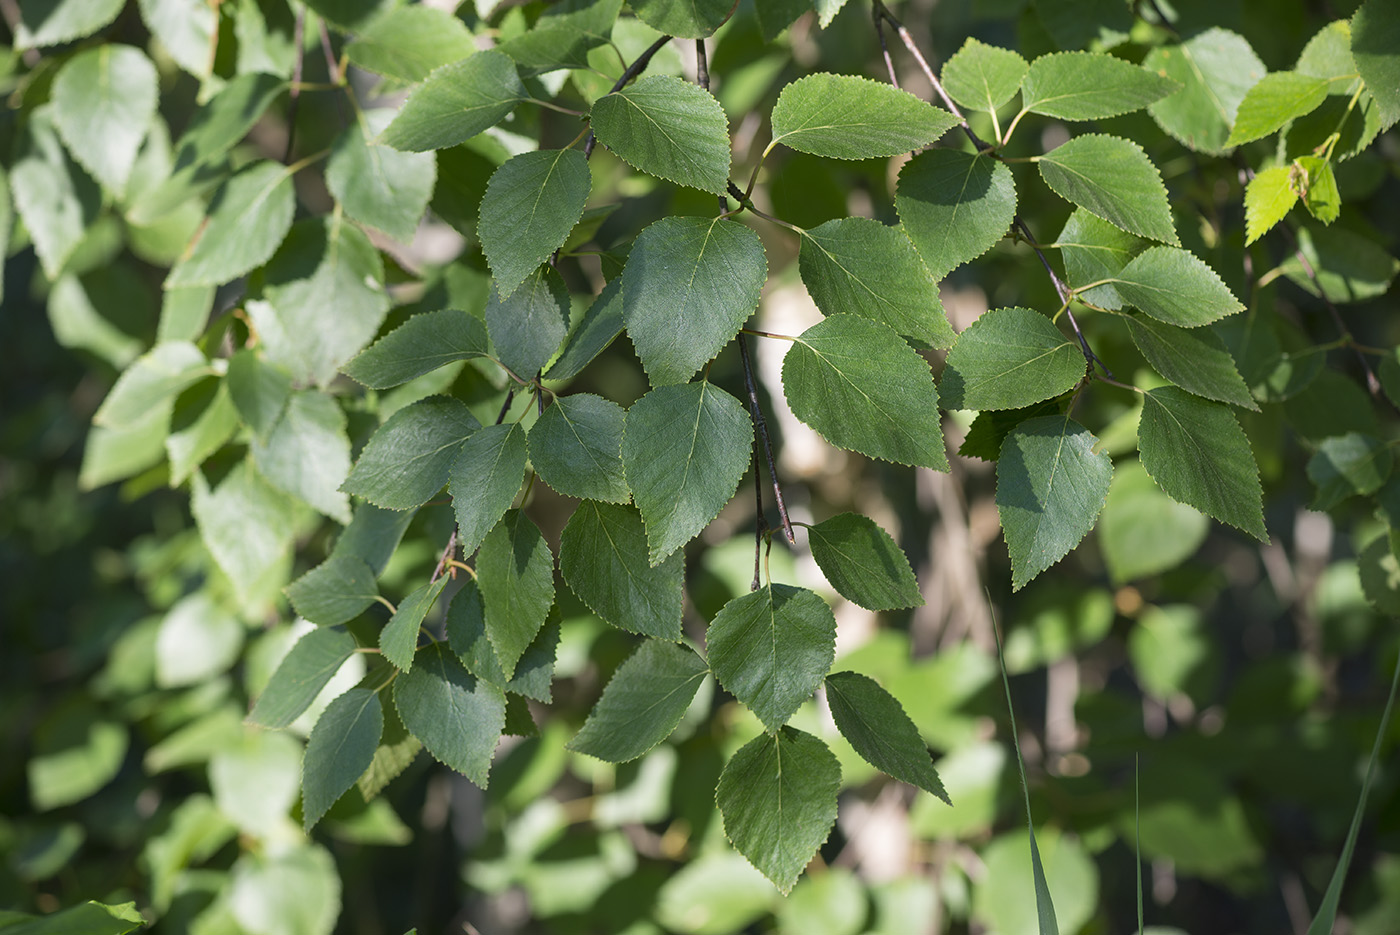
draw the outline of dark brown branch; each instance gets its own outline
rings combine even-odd
[[[747,393],[758,438],[762,445],[768,467],[783,531],[789,543],[795,544],[795,537],[782,494],[768,431],[757,394],[757,389],[747,342],[747,336],[741,333],[738,337]]]
[[[498,425],[502,423],[510,408],[513,402],[514,392],[514,388],[508,392],[502,407],[495,422]]]
[[[695,39],[695,44],[697,63],[697,84],[706,91],[710,91],[710,77],[704,38]],[[717,199],[720,213],[724,214],[728,209],[728,202],[723,194],[718,194]]]
[[[608,93],[615,93],[640,74],[647,66],[654,55],[671,40],[671,36],[662,36],[644,51],[632,64],[627,67]],[[590,130],[584,146],[584,155],[589,158],[597,142],[594,133]]]
[[[756,434],[752,446],[752,457],[756,514],[755,527],[755,567],[753,580],[751,584],[751,591],[758,590],[761,584],[760,571],[761,554],[765,537],[769,530],[763,503],[758,441]]]
[[[456,549],[457,544],[458,530],[455,524],[449,539],[448,543],[441,556],[438,564],[430,579],[430,583],[437,581],[447,569]]]
[[[883,57],[891,83],[896,88],[900,87],[897,75],[888,46],[884,30],[884,20],[881,14],[882,4],[876,3],[872,5],[872,17],[879,41]]]

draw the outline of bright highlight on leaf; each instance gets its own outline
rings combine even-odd
[[[197,285],[221,285],[270,260],[290,228],[295,210],[295,199],[291,175],[283,165],[270,161],[259,161],[239,172],[220,189],[210,206],[208,220],[188,251],[172,270],[166,281],[166,288]]]
[[[592,108],[591,125],[597,139],[630,165],[645,173],[715,194],[724,194],[729,179],[730,149],[727,119],[718,101],[703,88],[671,76],[653,75],[599,99]]]
[[[821,73],[808,75],[784,87],[772,112],[772,145],[781,144],[799,151],[832,158],[854,160],[895,155],[926,147],[959,122],[951,114],[888,84],[854,76]]]
[[[60,68],[52,83],[53,115],[58,132],[74,157],[111,191],[120,193],[125,187],[158,103],[157,70],[145,54],[135,47],[107,43],[76,54]]]
[[[1239,105],[1234,125],[1225,145],[1232,147],[1270,135],[1291,120],[1309,113],[1324,102],[1330,84],[1327,80],[1294,72],[1275,72],[1265,76],[1249,90]]]
[[[1275,166],[1258,172],[1247,184],[1244,201],[1246,221],[1246,246],[1255,242],[1283,219],[1298,200],[1298,192],[1295,186],[1294,169],[1290,166]]]
[[[326,184],[349,217],[380,230],[404,244],[412,240],[433,193],[437,173],[435,157],[431,154],[402,152],[379,142],[378,138],[393,119],[393,110],[376,109],[364,111],[337,139],[326,168]]]
[[[1178,248],[1155,246],[1149,248],[1129,262],[1115,279],[1114,284],[1124,301],[1162,322],[1186,328],[1196,328],[1243,310],[1243,305],[1233,296],[1215,271],[1194,255]]]
[[[1142,65],[1145,69],[1165,75],[1181,84],[1183,88],[1149,106],[1150,113],[1165,131],[1192,150],[1222,156],[1228,149],[1227,140],[1235,121],[1237,111],[1246,94],[1266,73],[1266,68],[1244,38],[1233,32],[1217,27],[1197,34],[1181,44],[1163,46],[1149,52]]]

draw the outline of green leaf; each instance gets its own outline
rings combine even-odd
[[[961,334],[957,344],[948,355],[940,388],[942,403],[948,409],[1015,409],[1065,394],[1084,378],[1086,365],[1081,349],[1042,314],[1022,307],[986,311]]]
[[[30,799],[35,810],[41,812],[82,801],[101,789],[118,775],[130,743],[127,726],[108,717],[82,695],[76,694],[50,710],[32,729],[32,753],[25,763]]]
[[[342,524],[349,524],[351,517],[349,499],[340,489],[350,470],[350,443],[346,433],[346,416],[332,396],[316,391],[302,391],[293,393],[281,418],[263,441],[255,438],[250,449],[255,463],[264,477],[276,487],[304,501],[325,515]]]
[[[246,348],[235,353],[229,360],[226,381],[231,398],[242,420],[253,432],[256,438],[265,439],[279,423],[292,396],[292,377],[280,368],[265,361],[254,348]]]
[[[1060,413],[1063,408],[1060,400],[1051,399],[1026,407],[1008,410],[981,410],[974,419],[959,450],[959,454],[965,457],[974,457],[993,463],[998,460],[1005,439],[1015,427],[1027,419]]]
[[[567,743],[566,748],[613,763],[624,763],[638,758],[666,739],[677,727],[708,672],[705,662],[689,647],[659,640],[646,640],[614,673],[580,731]]]
[[[111,43],[91,48],[68,59],[55,76],[51,93],[57,130],[75,159],[110,190],[122,192],[158,104],[157,69],[138,48]]]
[[[553,612],[521,656],[511,677],[507,678],[487,635],[484,603],[475,580],[468,578],[453,598],[447,614],[446,629],[450,647],[470,672],[505,691],[525,696],[546,704],[552,700],[552,681],[561,627]]]
[[[520,488],[527,459],[526,433],[518,423],[485,426],[473,434],[462,444],[449,473],[449,488],[458,525],[459,541],[464,555],[471,555],[510,507]]]
[[[1148,362],[1164,377],[1196,395],[1258,411],[1258,407],[1235,366],[1234,360],[1220,337],[1208,329],[1181,329],[1144,316],[1125,315],[1124,319],[1134,342]]]
[[[1062,52],[1039,57],[1030,66],[1021,87],[1023,110],[1073,121],[1097,120],[1139,110],[1181,89],[1182,85],[1174,80],[1108,54],[1088,52]]]
[[[1223,522],[1231,524],[1262,541],[1269,541],[1263,519],[1262,494],[1256,465],[1248,440],[1229,410],[1217,403],[1204,401],[1174,387],[1162,387],[1144,393],[1144,405],[1139,428],[1139,446],[1142,465],[1166,494]]]
[[[1322,223],[1330,225],[1340,214],[1341,199],[1331,161],[1315,156],[1301,156],[1294,161],[1293,174],[1307,210]]]
[[[102,205],[102,194],[99,187],[67,154],[56,131],[53,104],[34,109],[20,133],[9,178],[15,207],[32,241],[44,273],[51,281],[59,278],[92,224],[96,221]]]
[[[1053,191],[1095,215],[1125,230],[1150,239],[1178,244],[1165,189],[1158,171],[1137,143],[1121,138],[1099,134],[1090,134],[1074,138],[1041,157],[1038,164],[1042,178]]]
[[[1297,231],[1298,246],[1314,272],[1317,282],[1309,275],[1296,255],[1289,255],[1281,265],[1286,277],[1316,297],[1320,292],[1333,302],[1340,304],[1366,301],[1386,293],[1400,268],[1400,262],[1368,237],[1340,228],[1319,229],[1304,227]]]
[[[80,490],[91,490],[113,481],[132,476],[163,461],[166,457],[165,442],[168,437],[173,406],[168,403],[150,411],[147,416],[130,425],[115,429],[94,425],[89,430],[83,450],[83,459],[78,481]]]
[[[31,916],[18,912],[10,912],[3,918],[12,935],[124,935],[145,927],[146,920],[137,909],[134,901],[112,906],[91,900],[63,910],[42,916]]]
[[[1082,208],[1077,208],[1070,216],[1055,245],[1060,249],[1066,272],[1066,282],[1078,291],[1088,284],[1114,278],[1130,260],[1148,246],[1147,241],[1102,220]],[[1098,307],[1117,310],[1124,303],[1112,284],[1104,284],[1078,293],[1082,300]]]
[[[383,572],[415,515],[414,511],[395,511],[383,509],[368,503],[358,503],[352,521],[336,541],[331,556],[351,556],[359,558],[365,562],[376,576]]]
[[[771,43],[805,12],[809,12],[812,8],[811,0],[771,0],[767,3],[756,4],[754,10],[765,42]]]
[[[1145,250],[1127,264],[1113,281],[1124,301],[1159,321],[1185,328],[1196,328],[1243,310],[1244,306],[1234,297],[1215,271],[1194,255],[1180,248],[1153,246]]]
[[[332,700],[312,730],[306,746],[302,781],[303,801],[303,827],[308,832],[315,826],[340,796],[351,788],[372,763],[383,729],[383,713],[377,691],[356,687]]]
[[[622,276],[615,276],[594,300],[568,338],[560,355],[545,374],[546,379],[567,380],[577,375],[620,334],[623,326]]]
[[[542,480],[559,493],[578,498],[623,503],[630,499],[620,454],[626,412],[615,403],[591,394],[560,395],[529,431],[529,459]]]
[[[477,50],[472,35],[462,20],[441,9],[416,5],[401,5],[394,8],[374,21],[345,46],[345,52],[350,62],[363,69],[409,84],[421,82],[436,68],[465,59]]]
[[[1148,110],[1161,128],[1191,150],[1221,156],[1229,149],[1227,142],[1240,104],[1246,94],[1266,73],[1266,68],[1244,38],[1233,32],[1218,27],[1204,31],[1177,45],[1162,46],[1148,53],[1142,67],[1178,81],[1184,88],[1151,105]]]
[[[393,0],[306,0],[306,6],[337,28],[346,32],[357,33],[369,27],[394,5]]]
[[[331,935],[341,907],[341,886],[334,858],[323,847],[299,843],[286,848],[242,853],[228,875],[226,913],[203,917],[236,931],[259,932],[265,935]]]
[[[1380,489],[1390,475],[1393,467],[1393,455],[1389,445],[1374,437],[1354,432],[1325,439],[1307,464],[1307,475],[1317,490],[1311,509],[1326,512],[1353,495],[1370,495]]]
[[[939,399],[927,362],[886,326],[856,315],[835,315],[811,327],[795,341],[785,357],[782,376],[785,395],[794,414],[836,446],[895,463],[929,467],[939,471],[948,469],[938,411]]]
[[[180,398],[172,415],[171,432],[164,442],[170,466],[170,486],[182,485],[202,463],[222,448],[235,434],[239,425],[238,413],[229,396],[226,382],[210,380],[213,396],[209,398],[202,389]]]
[[[594,0],[588,3],[566,3],[547,8],[531,29],[502,43],[497,47],[514,59],[528,78],[565,68],[590,69],[588,52],[608,43],[622,5],[621,0]]]
[[[622,452],[627,483],[646,526],[650,563],[654,566],[699,533],[730,500],[747,468],[753,439],[753,426],[747,413],[736,399],[705,381],[697,383],[658,387],[641,398],[630,408],[625,423]]]
[[[293,547],[294,527],[288,498],[265,482],[256,471],[251,458],[234,468],[213,492],[197,471],[193,477],[191,508],[205,546],[232,583],[237,594],[244,596],[254,593],[268,582],[269,576],[279,571]]]
[[[934,768],[928,749],[900,703],[874,680],[862,674],[847,671],[831,674],[826,679],[826,697],[838,729],[865,760],[893,777],[922,789],[952,805]]]
[[[476,564],[477,581],[484,600],[486,632],[505,676],[511,679],[522,655],[542,627],[554,600],[553,557],[538,528],[521,510],[511,510],[487,535],[481,545]]]
[[[528,380],[536,375],[559,347],[567,333],[567,313],[570,306],[568,290],[561,276],[547,264],[529,274],[521,286],[503,298],[493,286],[485,311],[485,321],[499,360],[520,378]]]
[[[682,639],[683,555],[678,552],[654,567],[648,563],[647,540],[641,517],[634,507],[583,500],[565,527],[560,537],[560,569],[570,588],[592,611],[609,624],[634,633],[674,641]]]
[[[396,679],[393,687],[395,704],[404,725],[436,759],[465,776],[482,789],[486,787],[493,754],[505,723],[505,696],[501,689],[470,674],[442,642],[433,642],[419,649],[412,670]]]
[[[1128,37],[1134,22],[1132,11],[1120,0],[1035,0],[1033,6],[1038,19],[1055,44],[1064,49],[1077,49],[1096,42],[1105,47],[1112,47],[1123,43]]]
[[[19,22],[13,25],[15,50],[26,50],[56,45],[88,36],[104,28],[116,18],[123,6],[122,0],[20,0],[18,6]]]
[[[682,39],[697,39],[709,36],[728,19],[735,8],[734,0],[695,0],[685,3],[675,3],[670,0],[634,0],[630,5],[639,19],[660,33]]]
[[[375,601],[379,594],[374,571],[366,561],[357,555],[344,553],[332,555],[319,565],[311,569],[287,587],[286,592],[296,613],[320,627],[335,626],[355,618]]]
[[[581,216],[591,188],[591,176],[585,154],[573,148],[520,153],[502,165],[492,175],[481,203],[478,232],[486,259],[494,275],[499,293],[506,298],[561,246]]]
[[[802,279],[812,297],[824,314],[850,313],[881,322],[899,333],[938,348],[950,347],[956,339],[941,307],[937,285],[903,230],[867,218],[853,217],[832,220],[802,234],[799,263]]]
[[[122,373],[93,416],[94,425],[121,428],[138,422],[152,410],[173,402],[176,396],[212,372],[209,362],[198,348],[188,341],[162,342],[136,360]]]
[[[449,579],[444,575],[417,588],[403,599],[379,634],[379,646],[385,659],[403,672],[409,672],[413,664],[420,628]]]
[[[774,735],[762,734],[739,749],[725,766],[716,788],[716,802],[723,817],[725,832],[737,850],[786,895],[827,837],[835,822],[841,773],[838,761],[821,739],[786,726]]]
[[[767,275],[767,260],[759,236],[745,225],[716,218],[666,217],[650,225],[636,238],[622,275],[623,316],[636,351],[653,386],[686,382],[730,341],[757,306]]]
[[[286,167],[269,160],[261,160],[247,167],[231,178],[219,189],[209,207],[208,218],[191,247],[172,270],[166,281],[166,288],[200,285],[219,285],[234,279],[267,262],[278,249],[291,227],[295,208],[295,196],[291,174]]]
[[[1010,167],[987,156],[979,156],[952,149],[932,149],[916,156],[901,169],[894,201],[903,226],[935,280],[941,280],[955,268],[982,255],[1006,235],[1016,212],[1016,193]]]
[[[1260,171],[1247,184],[1244,198],[1246,227],[1246,247],[1256,241],[1281,221],[1291,209],[1298,199],[1293,166],[1277,166]]]
[[[1099,440],[1083,426],[1065,416],[1047,416],[1025,421],[1006,437],[997,466],[996,502],[1012,565],[1013,590],[1017,590],[1065,556],[1091,531],[1108,495],[1113,469],[1108,453],[1097,449]]]
[[[1351,50],[1359,75],[1374,96],[1380,112],[1382,129],[1387,129],[1400,120],[1400,50],[1400,24],[1397,20],[1393,0],[1367,0],[1356,12],[1351,21]]]
[[[463,60],[435,68],[409,96],[397,116],[381,134],[381,142],[396,149],[419,152],[450,147],[468,140],[502,120],[521,102],[530,98],[510,58],[496,49],[475,53]]]
[[[275,670],[248,717],[248,722],[272,729],[286,728],[309,707],[324,687],[354,653],[356,646],[354,639],[342,629],[320,628],[307,634],[297,641]]]
[[[489,339],[485,325],[480,318],[458,309],[444,309],[415,315],[362,351],[341,368],[342,372],[368,388],[383,389],[399,385],[454,361],[486,356],[489,352]]]
[[[1112,579],[1117,585],[1170,570],[1192,555],[1206,539],[1210,522],[1202,513],[1170,498],[1158,488],[1136,459],[1118,462],[1097,530],[1100,549]]]
[[[590,123],[596,138],[632,167],[651,175],[708,192],[723,194],[727,188],[731,156],[727,119],[718,101],[706,90],[673,76],[651,75],[594,102]]]
[[[724,605],[708,627],[706,639],[710,667],[720,684],[753,712],[771,733],[784,725],[801,704],[810,697],[828,673],[834,657],[836,621],[825,601],[810,590],[770,582],[765,588],[736,597]]]
[[[1013,51],[985,44],[974,38],[968,38],[960,49],[944,65],[941,78],[945,89],[956,102],[969,109],[994,112],[1007,102],[1016,94],[1029,67],[1025,59]]]
[[[406,244],[412,240],[433,193],[436,177],[436,158],[429,154],[403,152],[376,141],[393,118],[394,112],[385,108],[361,111],[358,118],[337,137],[324,173],[327,187],[350,218],[380,230],[396,240]]]
[[[197,592],[175,603],[160,623],[155,642],[155,680],[159,687],[168,688],[192,685],[223,674],[237,660],[244,637],[244,627],[228,610],[213,601],[207,593]]]
[[[772,112],[772,139],[769,149],[780,143],[798,151],[831,158],[851,160],[893,156],[927,147],[959,122],[953,115],[891,85],[856,76],[819,73],[806,76],[784,87]]]
[[[464,403],[452,397],[429,397],[398,410],[371,436],[342,487],[345,491],[384,508],[402,510],[416,507],[430,499],[447,483],[450,469],[463,442],[481,426]]]
[[[1292,120],[1309,113],[1321,105],[1326,98],[1330,82],[1324,79],[1289,71],[1268,73],[1249,90],[1239,105],[1233,129],[1224,144],[1229,148],[1270,135]]]
[[[831,584],[843,597],[868,610],[892,610],[922,606],[924,601],[908,559],[891,537],[871,519],[855,513],[842,513],[808,527],[809,544],[813,558]]]
[[[296,379],[324,386],[335,378],[339,367],[352,358],[374,338],[389,307],[381,256],[366,235],[353,225],[334,215],[298,221],[263,273],[263,300],[247,302],[246,308],[266,347],[268,359],[288,369]]]

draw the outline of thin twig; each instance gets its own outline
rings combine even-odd
[[[502,423],[512,404],[515,390],[513,389],[508,392],[501,409],[495,422],[498,425]]]
[[[1032,233],[1018,214],[1013,219],[1013,223],[1033,249],[1045,269],[1065,308],[1065,313],[1075,333],[1086,361],[1091,367],[1096,364],[1107,378],[1112,379],[1114,375],[1104,362],[1092,351],[1072,311],[1068,306],[1074,293],[1059,277],[1038,245]]]
[[[891,84],[896,88],[900,87],[897,75],[888,46],[884,30],[884,21],[881,14],[882,5],[876,2],[872,7],[872,17],[879,41],[883,57],[890,79]]]
[[[747,392],[758,437],[762,444],[768,467],[783,531],[789,543],[795,544],[795,537],[785,504],[779,482],[766,421],[763,415],[758,397],[746,335],[741,333],[738,338]]]
[[[769,529],[763,504],[758,441],[757,436],[754,437],[752,448],[756,518],[755,533],[755,555],[754,576],[751,585],[751,591],[757,591],[761,585],[760,568],[763,541]]]
[[[295,51],[294,70],[290,94],[287,122],[288,126],[287,139],[283,162],[288,163],[292,156],[295,139],[296,121],[303,73],[304,57],[304,33],[305,7],[298,10],[294,26],[294,45]]]
[[[697,65],[697,84],[706,91],[710,92],[710,77],[704,38],[697,38],[695,42]],[[726,197],[722,194],[717,194],[717,200],[720,214],[726,213],[729,209]]]
[[[322,48],[326,61],[330,80],[337,85],[343,84],[344,78],[340,71],[339,65],[335,57],[328,28],[323,19],[320,24],[320,39]],[[337,95],[334,99],[337,116],[343,129],[348,124],[341,98]]]
[[[630,65],[626,69],[612,87],[608,93],[615,93],[641,73],[647,66],[654,55],[671,40],[672,36],[662,36],[650,46]],[[596,143],[596,138],[591,129],[584,146],[585,157],[590,157]]]
[[[452,563],[452,559],[457,546],[458,530],[455,524],[447,545],[442,554],[438,564],[430,579],[430,583],[436,582]]]

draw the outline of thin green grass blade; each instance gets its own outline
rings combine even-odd
[[[1307,931],[1307,935],[1330,935],[1334,925],[1342,888],[1353,854],[1382,741],[1386,733],[1400,680],[1400,658],[1397,662],[1388,699],[1375,740],[1363,783],[1361,793],[1341,856],[1317,914]]]
[[[1020,748],[1008,679],[999,633],[994,620],[992,627],[997,648],[998,660],[1007,701],[1013,744],[1020,773],[1026,810],[1033,869],[1039,935],[1060,935],[1049,889],[1035,836],[1031,814],[1027,776]],[[991,603],[988,593],[989,609]]]

